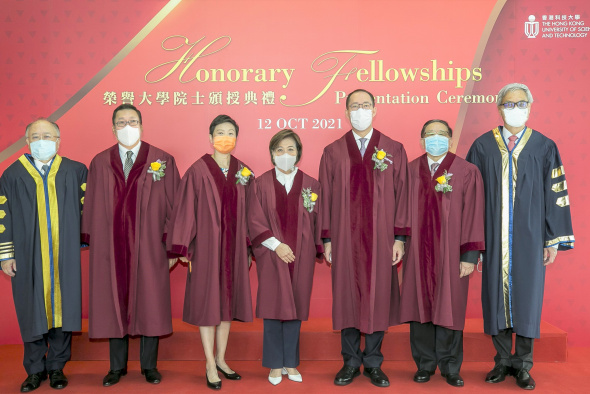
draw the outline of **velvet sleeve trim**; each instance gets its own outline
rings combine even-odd
[[[398,227],[394,227],[394,235],[397,236],[401,235],[410,236],[411,232],[411,229],[408,227],[404,227],[402,228]]]
[[[251,244],[253,248],[258,246],[267,239],[273,237],[273,233],[269,230],[266,230],[253,239]]]
[[[316,245],[316,258],[323,258],[324,248],[323,244],[321,245]]]
[[[81,236],[81,244],[90,244],[90,235],[86,233],[82,233]]]
[[[331,235],[329,230],[322,230],[321,234],[321,238],[331,238]]]
[[[470,251],[481,251],[485,250],[485,243],[483,242],[468,242],[466,243],[461,245],[460,249],[460,253],[462,256],[465,252]]]
[[[189,258],[188,253],[188,249],[186,246],[180,245],[172,245],[172,246],[171,250],[166,254],[172,254],[177,256],[175,257],[182,256],[188,258]]]

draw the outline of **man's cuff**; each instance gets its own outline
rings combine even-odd
[[[406,236],[404,235],[398,235],[393,238],[397,241],[401,241],[405,243],[406,241]]]
[[[460,255],[460,260],[461,262],[465,262],[475,264],[477,263],[480,252],[479,250],[469,250]]]

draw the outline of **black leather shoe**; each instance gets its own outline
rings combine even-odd
[[[498,365],[493,368],[493,370],[488,373],[486,377],[485,382],[490,383],[498,383],[504,381],[506,376],[510,374],[509,371],[510,371],[509,367],[502,365]]]
[[[51,388],[57,389],[61,389],[65,388],[68,384],[68,380],[67,378],[61,369],[57,369],[59,370],[52,370],[48,371],[49,379],[50,383],[49,383]]]
[[[415,373],[413,380],[418,383],[424,383],[429,381],[430,380],[430,376],[434,375],[435,371],[419,370]]]
[[[238,373],[234,372],[232,373],[227,373],[222,369],[218,366],[216,365],[217,370],[221,372],[226,379],[233,380],[240,380],[241,378],[241,377]]]
[[[127,368],[123,368],[125,369],[117,370],[109,370],[107,375],[104,377],[103,382],[103,386],[107,387],[118,383],[121,377],[121,376],[125,376],[127,373]]]
[[[365,367],[363,373],[366,376],[370,378],[372,384],[379,387],[388,387],[390,384],[389,380],[386,374],[378,367],[373,368],[369,368]]]
[[[43,380],[47,379],[47,374],[45,371],[41,372],[29,375],[28,376],[22,384],[21,387],[20,391],[23,392],[29,392],[34,390],[38,388]]]
[[[157,368],[152,368],[154,369],[142,369],[141,373],[146,376],[145,377],[146,381],[149,383],[155,384],[159,384],[161,381],[162,377],[160,373],[158,372]]]
[[[520,369],[516,374],[516,382],[519,387],[526,390],[531,390],[535,389],[536,384],[534,380],[530,375],[528,371],[524,369]]]
[[[350,384],[354,378],[360,375],[360,368],[356,368],[351,366],[344,365],[341,369],[337,374],[334,381],[334,385],[344,386]]]
[[[446,377],[446,381],[449,385],[457,387],[462,387],[464,386],[464,382],[462,378],[459,374],[441,374],[445,379]]]
[[[213,382],[213,383],[209,381],[207,374],[206,373],[207,387],[208,387],[215,390],[220,390],[222,386],[222,384],[221,380],[217,382]]]

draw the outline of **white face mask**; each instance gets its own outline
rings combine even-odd
[[[297,155],[293,156],[287,153],[282,154],[284,155],[276,156],[275,154],[274,159],[275,165],[281,170],[287,172],[293,169],[296,161],[297,159]]]
[[[56,154],[57,150],[57,146],[56,141],[46,140],[39,140],[30,143],[30,148],[32,156],[36,159],[40,161],[46,161],[52,158]]]
[[[130,125],[126,125],[123,129],[117,130],[117,138],[120,143],[125,146],[132,146],[139,140],[140,136],[140,128],[131,127]]]
[[[515,127],[519,127],[524,126],[529,116],[529,108],[523,109],[516,107],[512,109],[503,108],[504,118],[505,122],[510,126]]]
[[[349,111],[352,126],[355,130],[362,131],[366,130],[370,127],[372,123],[373,113],[371,109],[366,109],[360,108],[355,111]]]

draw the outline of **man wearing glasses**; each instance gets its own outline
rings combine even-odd
[[[84,164],[59,156],[60,132],[57,124],[40,118],[27,126],[25,135],[31,154],[24,154],[17,161],[7,168],[0,179],[0,258],[3,272],[11,278],[14,302],[24,347],[24,366],[28,376],[21,386],[21,393],[36,390],[49,375],[51,388],[59,389],[67,387],[68,381],[62,370],[70,357],[71,331],[81,331],[80,221],[86,183],[87,169]]]
[[[89,337],[94,338],[109,338],[110,358],[110,369],[102,381],[104,386],[115,385],[127,372],[129,335],[140,335],[140,359],[141,371],[147,382],[154,384],[160,383],[161,376],[156,367],[157,361],[159,337],[172,332],[169,270],[176,259],[168,260],[165,245],[174,196],[179,179],[179,174],[172,156],[142,140],[143,130],[141,113],[132,104],[122,104],[114,110],[112,118],[112,131],[118,141],[116,145],[98,154],[91,162],[88,178],[88,185],[82,225],[82,238],[90,246],[90,258]]]
[[[480,253],[484,248],[484,193],[482,179],[478,168],[448,151],[452,144],[452,130],[445,120],[432,119],[422,126],[420,143],[426,153],[410,163],[412,205],[411,209],[412,235],[406,246],[407,252],[404,264],[400,312],[401,322],[410,322],[410,342],[412,354],[418,369],[413,380],[418,383],[427,383],[438,368],[449,385],[460,387],[465,385],[460,373],[463,357],[463,335],[469,283],[469,276],[473,271]]]
[[[333,380],[336,385],[349,385],[360,373],[360,366],[364,366],[364,373],[375,386],[389,387],[389,379],[381,369],[383,358],[381,348],[384,332],[388,327],[398,324],[399,288],[396,264],[401,261],[404,251],[404,241],[410,230],[409,215],[409,198],[407,158],[404,146],[373,128],[372,124],[376,111],[373,94],[365,90],[359,89],[347,95],[345,115],[351,123],[353,129],[325,148],[321,160],[319,177],[322,189],[320,203],[322,207],[322,236],[324,240],[325,258],[332,268],[333,312],[333,328],[341,331],[341,342],[344,365]],[[360,349],[361,333],[365,333],[365,350]]]
[[[556,144],[539,132],[526,126],[534,98],[526,85],[513,83],[502,88],[497,97],[497,107],[504,124],[475,139],[466,158],[480,169],[485,186],[486,214],[486,250],[483,255],[482,302],[485,333],[490,334],[497,352],[494,369],[487,374],[486,382],[495,383],[503,381],[507,375],[515,375],[517,385],[524,389],[535,389],[535,382],[529,372],[533,365],[533,340],[540,337],[540,324],[546,266],[554,262],[558,251],[572,249],[574,241],[565,173]],[[516,334],[515,353],[511,354],[513,333]]]

